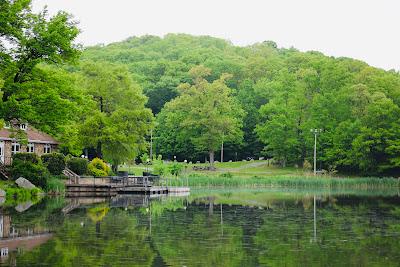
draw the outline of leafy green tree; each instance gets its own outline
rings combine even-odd
[[[205,78],[211,73],[210,69],[200,66],[191,69],[190,73],[193,79],[193,85],[187,83],[180,86],[180,96],[168,103],[163,111],[168,116],[179,116],[181,120],[174,120],[182,132],[186,140],[191,141],[198,151],[208,151],[211,165],[213,167],[214,159],[214,154],[219,148],[223,141],[229,141],[240,142],[242,137],[242,133],[241,129],[242,123],[241,119],[244,112],[232,96],[230,88],[226,86],[225,82],[229,77],[229,75],[222,75],[219,79],[209,83]]]
[[[39,63],[60,64],[76,60],[80,53],[78,45],[74,44],[74,40],[79,32],[76,26],[76,22],[72,20],[70,15],[64,12],[59,12],[54,16],[49,18],[46,9],[37,15],[31,12],[31,0],[2,0],[0,3],[0,35],[2,39],[0,46],[0,77],[4,80],[2,100],[3,100],[2,117],[8,120],[15,118],[27,119],[26,114],[28,107],[21,102],[29,97],[26,93],[21,92],[33,87],[30,82],[41,81],[45,81],[41,73],[34,70]]]
[[[94,102],[91,112],[87,113],[82,124],[79,126],[79,134],[82,144],[86,147],[96,147],[97,157],[106,159],[112,163],[114,172],[119,164],[128,159],[133,158],[138,155],[140,151],[146,148],[146,144],[145,137],[152,126],[152,114],[150,110],[145,108],[146,98],[142,93],[140,89],[131,79],[126,68],[113,64],[99,63],[87,63],[82,66],[81,74],[82,78],[81,83],[86,92],[93,98]]]

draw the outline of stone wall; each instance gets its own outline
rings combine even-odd
[[[5,161],[5,165],[11,165],[12,161],[12,141],[3,141],[4,143],[4,149]],[[34,153],[38,155],[39,157],[44,154],[44,148],[45,144],[38,143],[34,143]],[[27,152],[27,145],[22,145],[21,143],[20,148],[20,152]],[[51,148],[51,152],[56,152],[58,147],[57,145],[53,145],[52,143]]]
[[[12,156],[12,142],[10,141],[4,141],[4,151],[5,161],[5,165],[9,165],[11,164]]]
[[[35,155],[36,153],[39,157],[44,154],[44,144],[36,143],[34,144],[35,148],[34,146]]]

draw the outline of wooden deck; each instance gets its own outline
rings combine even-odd
[[[177,194],[190,192],[190,188],[184,187],[154,186],[154,183],[160,178],[157,176],[125,176],[121,177],[115,176],[100,177],[86,176],[80,176],[71,171],[71,170],[67,168],[63,171],[64,175],[69,176],[69,180],[66,184],[66,195],[69,197],[79,196],[80,197],[100,197],[115,196],[119,194],[144,194],[148,195],[165,194]]]
[[[118,194],[144,194],[149,195],[160,194],[181,193],[190,192],[190,188],[186,187],[177,187],[155,186],[135,186],[131,185],[127,186],[108,184],[66,184],[66,195],[69,197],[77,196],[84,197],[92,197],[111,196],[115,196]]]

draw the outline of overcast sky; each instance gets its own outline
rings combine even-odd
[[[316,50],[332,56],[345,56],[363,60],[376,67],[400,70],[400,0],[236,0],[79,0],[33,0],[34,10],[38,11],[47,5],[51,15],[60,10],[64,10],[74,15],[82,32],[77,40],[84,45],[90,45],[120,41],[128,37],[149,34],[162,36],[168,33],[187,33],[197,35],[209,35],[230,40],[237,45],[246,45],[267,40],[273,40],[281,47],[294,47],[303,51]]]

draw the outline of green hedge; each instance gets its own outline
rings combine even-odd
[[[87,159],[81,158],[72,158],[67,161],[67,167],[75,173],[79,175],[83,175],[86,174],[88,166],[88,163]]]
[[[30,162],[34,164],[38,164],[40,161],[40,159],[36,154],[32,153],[18,153],[13,155],[13,161],[18,160],[26,162]]]
[[[11,167],[11,173],[14,180],[18,179],[19,177],[23,177],[28,180],[36,186],[43,188],[45,188],[47,183],[47,179],[49,174],[47,169],[38,159],[37,164],[35,159],[33,163],[28,157],[25,158],[16,156],[18,157],[14,157]],[[14,156],[19,155],[18,153]]]
[[[59,153],[52,153],[50,154],[45,154],[41,156],[41,158],[44,164],[47,168],[51,174],[56,175],[60,175],[65,168],[66,164],[65,161],[65,157],[63,154]]]

